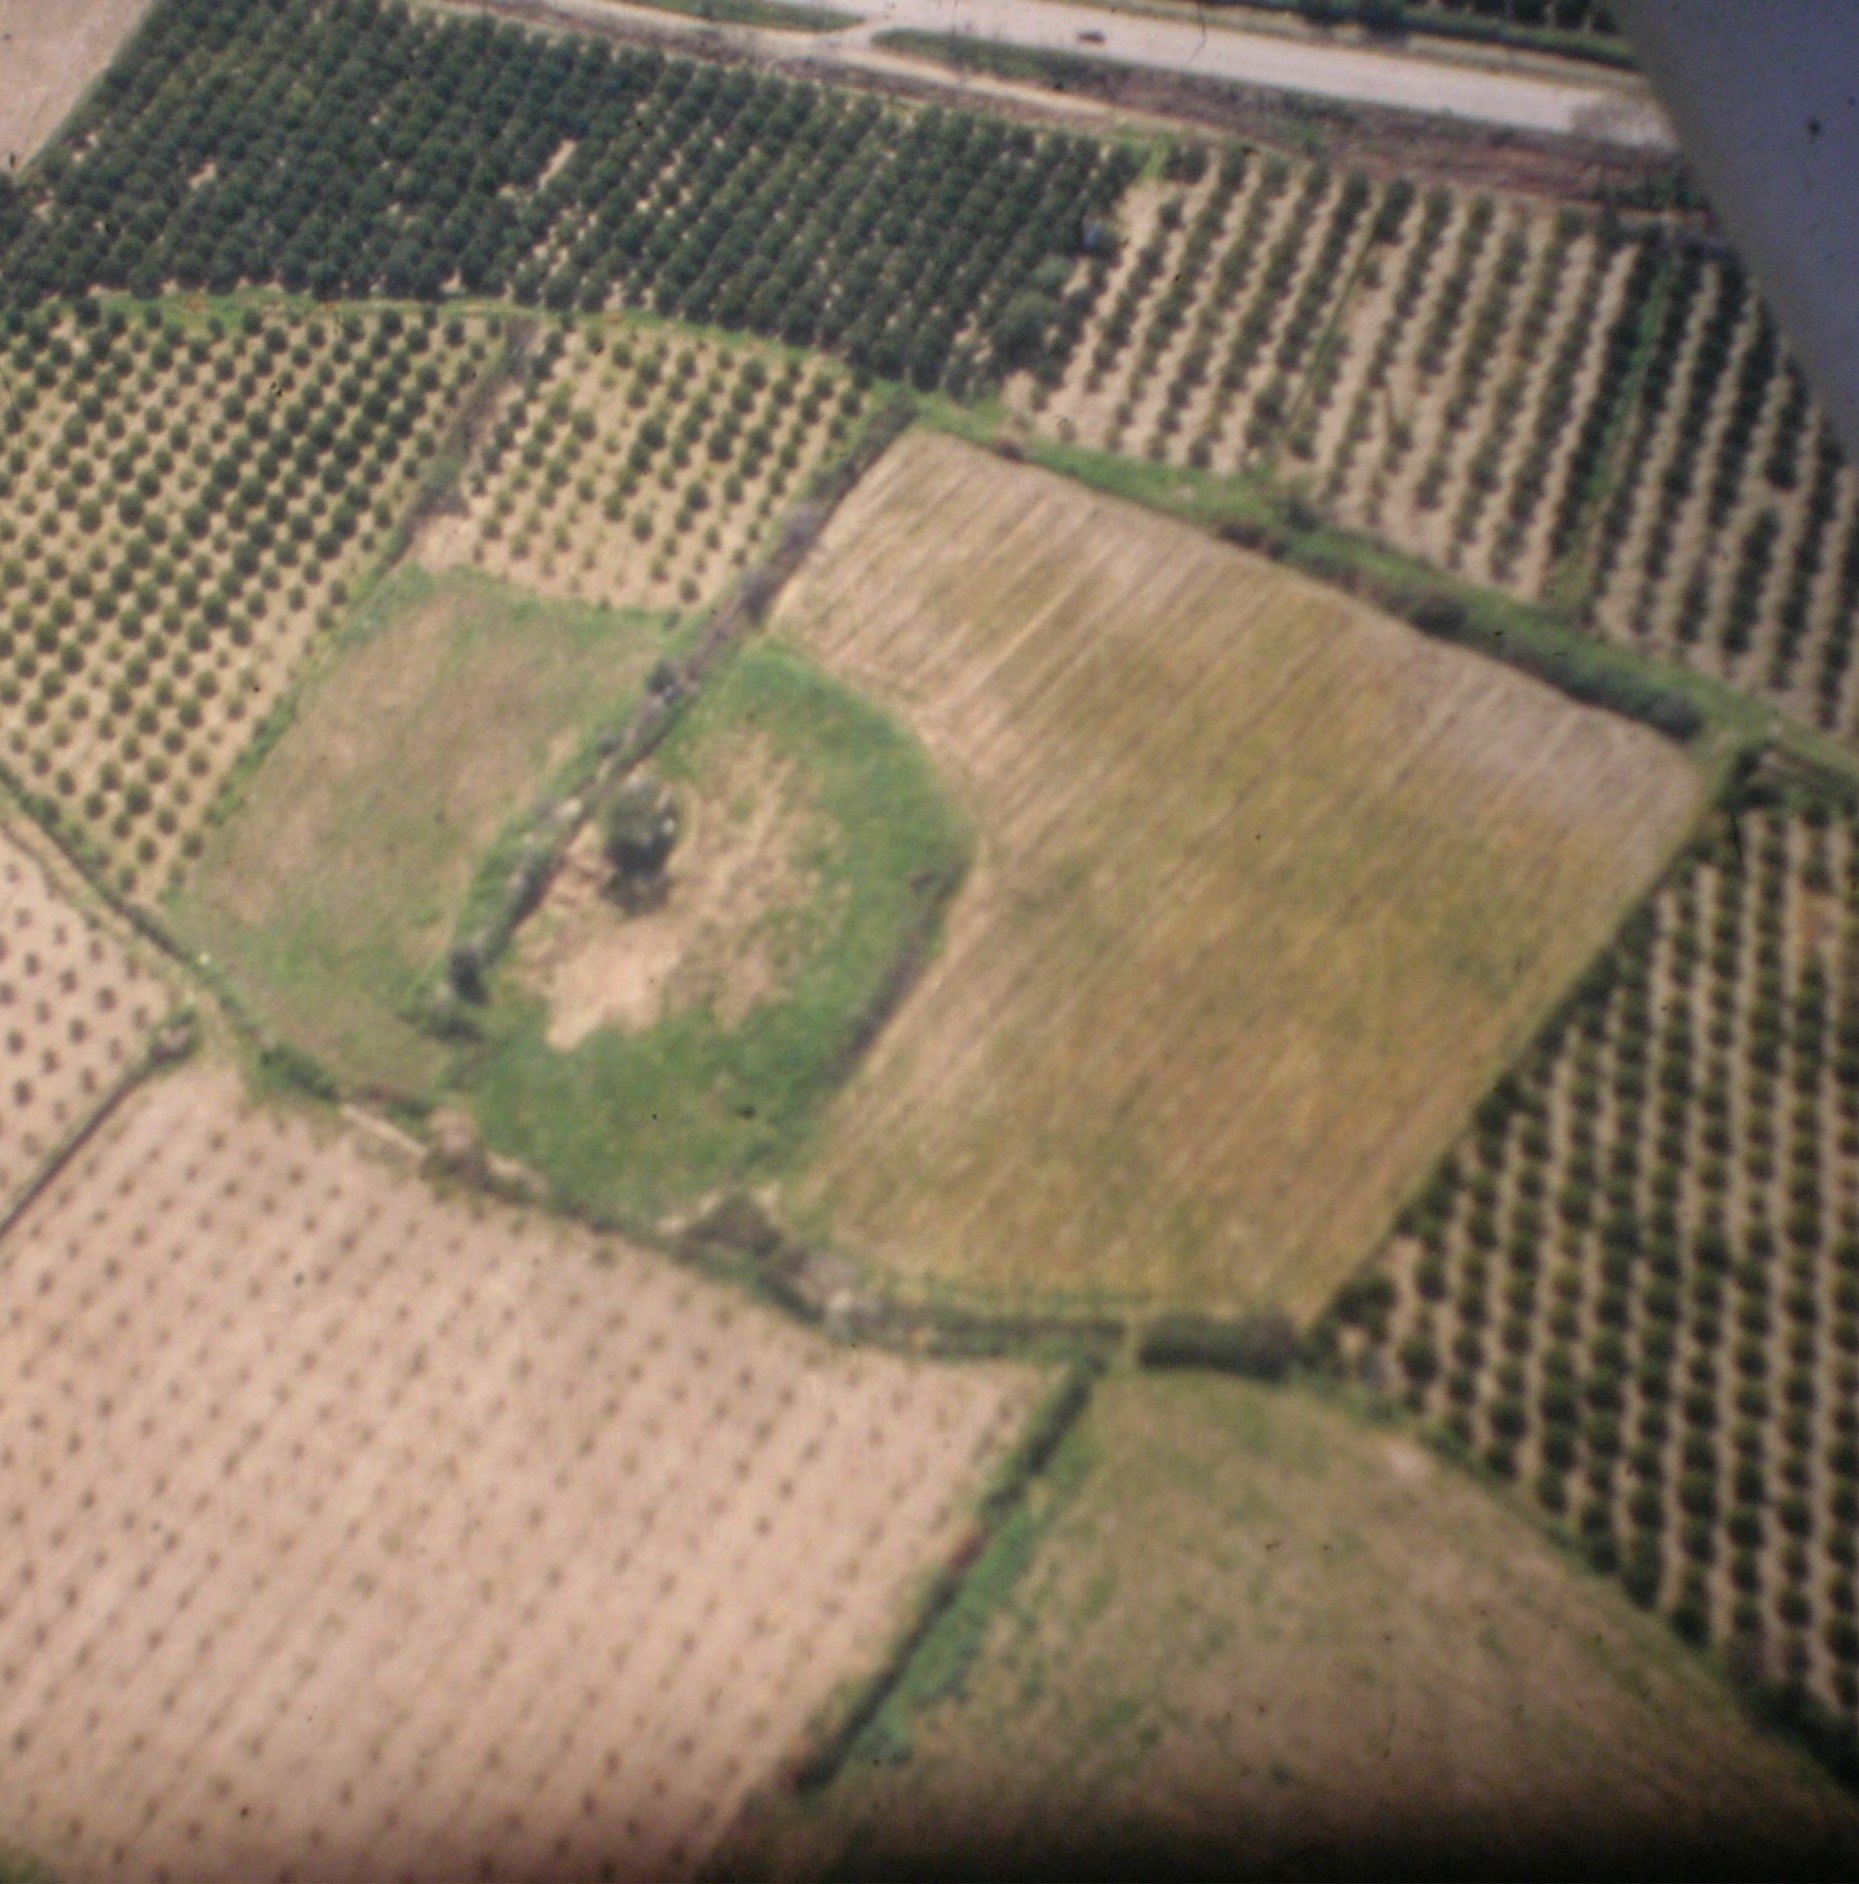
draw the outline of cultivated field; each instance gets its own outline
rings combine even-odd
[[[722,665],[652,758],[651,772],[675,791],[686,823],[655,906],[622,909],[582,839],[473,1015],[486,1044],[466,1058],[462,1076],[490,1144],[545,1173],[573,1205],[629,1221],[685,1212],[717,1187],[764,1182],[790,1169],[863,1044],[882,1021],[900,973],[929,951],[968,850],[960,823],[924,750],[875,705],[782,647],[750,642]]]
[[[71,1880],[671,1876],[690,1870],[840,1682],[865,1671],[887,1640],[900,1598],[956,1534],[980,1467],[1014,1431],[1036,1383],[1021,1369],[942,1369],[836,1351],[760,1309],[645,1256],[466,1198],[444,1201],[345,1132],[248,1105],[226,1073],[202,1066],[142,1088],[12,1233],[0,1274],[0,1729],[9,1748],[4,1830]]]
[[[1016,1291],[1183,1296],[1312,1310],[1373,1241],[1470,1104],[1677,844],[1698,806],[1699,781],[1684,755],[1648,732],[1413,631],[1184,527],[936,436],[912,435],[891,451],[844,505],[781,607],[780,624],[833,672],[870,692],[915,727],[979,828],[979,858],[940,955],[836,1105],[801,1198],[856,1249],[909,1276]]]
[[[1409,1441],[1303,1396],[1223,1380],[1124,1377],[1108,1381],[1055,1465],[1052,1503],[983,1558],[974,1579],[998,1607],[962,1606],[923,1648],[901,1692],[818,1802],[769,1801],[740,1827],[719,1869],[739,1876],[1157,1876],[1339,1876],[1667,1874],[1733,1874],[1756,1853],[1833,1877],[1859,1860],[1859,1807],[1798,1752],[1750,1727],[1718,1682],[1647,1618],[1570,1564],[1513,1511]]]
[[[275,309],[200,315],[157,307],[95,311],[87,317],[46,309],[0,323],[0,360],[12,392],[0,417],[0,760],[122,887],[152,901],[198,847],[204,813],[234,762],[410,499],[462,387],[484,368],[486,340],[461,321],[367,309],[305,318]]]
[[[602,323],[551,330],[518,374],[464,475],[463,508],[432,519],[421,534],[417,553],[430,568],[469,563],[548,594],[612,606],[687,607],[712,598],[746,563],[828,450],[845,439],[862,400],[845,374],[826,361],[812,367],[775,351]]]
[[[1011,305],[1077,254],[1083,219],[1108,212],[1139,163],[1127,149],[932,108],[904,113],[863,97],[740,69],[364,0],[336,6],[250,7],[241,0],[167,0],[132,59],[113,72],[58,161],[30,179],[18,217],[0,197],[0,301],[110,287],[152,297],[166,285],[222,292],[261,281],[330,299],[376,293],[430,299],[456,289],[561,311],[629,307],[820,346],[876,373],[957,389],[996,378],[996,332]],[[280,91],[302,84],[297,106],[278,109]]]
[[[151,0],[0,0],[0,68],[6,75],[0,91],[0,172],[13,173],[32,157],[85,92],[147,10]]]
[[[1738,263],[1699,244],[1631,234],[1581,215],[1467,192],[1378,183],[1279,157],[1182,151],[1124,198],[1122,254],[1077,266],[1065,332],[1079,339],[1009,387],[1012,399],[1054,438],[1220,472],[1268,471],[1301,487],[1325,514],[1450,569],[1532,599],[1553,595],[1599,634],[1701,667],[1848,736],[1859,730],[1859,684],[1851,670],[1859,614],[1859,484]]]
[[[41,863],[0,825],[0,1214],[13,1205],[48,1157],[80,1128],[145,1054],[153,1025],[173,1004],[159,980],[56,887]]]
[[[1444,1163],[1376,1273],[1344,1297],[1345,1349],[1503,1474],[1517,1478],[1645,1603],[1667,1612],[1686,1637],[1726,1644],[1745,1673],[1783,1682],[1854,1722],[1859,1712],[1859,834],[1846,820],[1751,811],[1686,862],[1560,1023],[1480,1111],[1476,1127]]]
[[[597,727],[629,707],[652,662],[675,645],[661,617],[543,601],[466,570],[436,578],[402,569],[369,602],[335,657],[307,683],[288,728],[247,783],[236,811],[209,831],[200,864],[171,908],[178,931],[231,972],[242,994],[271,1025],[327,1062],[343,1080],[412,1094],[427,1091],[443,1071],[444,1050],[404,1018],[408,1001],[442,962],[470,882],[505,822],[525,810]]]

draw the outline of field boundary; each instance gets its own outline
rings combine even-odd
[[[1015,1448],[1000,1462],[978,1501],[974,1520],[964,1537],[929,1576],[886,1655],[874,1673],[826,1710],[826,1722],[817,1726],[811,1741],[790,1764],[783,1781],[789,1790],[804,1795],[822,1792],[838,1775],[859,1742],[907,1680],[910,1668],[940,1622],[950,1613],[1011,1518],[1026,1508],[1035,1486],[1045,1477],[1058,1451],[1089,1408],[1103,1365],[1087,1361],[1073,1364],[1032,1413]]]
[[[460,1027],[461,1005],[482,998],[484,976],[540,901],[585,817],[590,800],[643,762],[658,747],[726,652],[765,622],[776,600],[839,504],[916,415],[913,402],[901,396],[881,406],[846,453],[823,472],[810,493],[789,512],[770,555],[743,576],[710,615],[683,660],[663,663],[648,681],[645,700],[635,707],[625,725],[596,739],[593,769],[584,777],[559,781],[495,843],[484,870],[503,873],[501,882],[474,882],[443,971],[448,986],[429,1006],[425,1024],[441,1034]]]
[[[1310,501],[1264,474],[1224,475],[1134,459],[1029,435],[997,407],[962,407],[936,397],[922,401],[923,423],[1011,460],[1028,462],[1114,497],[1160,512],[1392,614],[1424,634],[1476,651],[1555,687],[1572,699],[1635,719],[1687,749],[1712,776],[1738,752],[1766,745],[1801,751],[1825,767],[1859,776],[1859,753],[1851,754],[1791,717],[1695,670],[1641,655],[1581,630],[1550,605],[1533,604],[1447,573],[1378,539],[1328,522]]]
[[[7,1236],[107,1122],[131,1093],[156,1073],[179,1064],[191,1055],[199,1042],[191,1010],[184,1004],[170,1009],[165,1017],[157,1022],[142,1053],[109,1086],[94,1108],[54,1146],[12,1203],[0,1208],[0,1252],[4,1251]]]
[[[873,35],[873,48],[951,71],[1041,88],[1059,99],[1070,97],[1291,156],[1314,157],[1374,174],[1494,189],[1552,200],[1629,208],[1648,200],[1689,210],[1694,194],[1679,157],[1576,136],[1469,124],[1445,115],[1357,101],[1332,100],[1200,73],[1139,66],[1108,56],[1021,46],[914,28],[894,28]],[[983,94],[963,101],[986,111],[994,102]]]

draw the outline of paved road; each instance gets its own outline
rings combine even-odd
[[[1625,74],[1583,79],[1490,69],[1452,60],[1210,24],[1204,29],[1190,22],[1056,0],[825,0],[837,10],[861,15],[858,24],[830,33],[788,33],[710,24],[693,17],[610,0],[505,0],[527,11],[597,23],[623,20],[674,37],[732,40],[805,63],[897,70],[900,60],[871,43],[879,32],[902,29],[960,35],[1042,50],[1080,52],[1148,68],[1189,73],[1342,100],[1440,114],[1499,127],[1555,134],[1575,133],[1633,147],[1676,148],[1672,130],[1642,81]],[[989,81],[977,74],[976,89],[989,90]],[[1080,38],[1087,33],[1102,35],[1101,43]],[[473,0],[445,0],[468,8]]]
[[[961,34],[1041,50],[1081,52],[1134,65],[1196,74],[1363,103],[1435,113],[1515,129],[1561,134],[1578,133],[1632,146],[1668,146],[1674,143],[1670,125],[1639,81],[1608,76],[1591,80],[1484,69],[1418,54],[1136,14],[1054,0],[830,0],[833,5],[865,15],[860,26],[812,40],[817,51],[868,44],[879,31],[902,29]]]

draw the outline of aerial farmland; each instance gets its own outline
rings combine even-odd
[[[1851,1875],[1859,1853],[1859,482],[1783,330],[1668,144],[1609,7],[1430,0],[1366,27],[1354,9],[1229,10],[1208,71],[1258,40],[1287,58],[1490,83],[1489,122],[1160,70],[1166,6],[1057,51],[1040,5],[961,45],[861,7],[362,0],[0,1],[0,1828],[0,1879],[441,1880],[1680,1870]],[[1532,85],[1587,100],[1574,128],[1497,128]]]

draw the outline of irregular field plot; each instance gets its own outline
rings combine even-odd
[[[1021,1370],[931,1368],[835,1350],[748,1303],[644,1256],[474,1202],[444,1200],[343,1137],[244,1103],[229,1075],[205,1066],[143,1088],[11,1234],[0,1278],[0,1725],[9,1749],[4,1831],[71,1878],[659,1877],[688,1869],[830,1694],[883,1645],[899,1599],[955,1530],[980,1465],[1021,1418],[1034,1378]]]
[[[1849,820],[1748,811],[1735,844],[1727,831],[1688,860],[1590,983],[1587,994],[1488,1101],[1404,1221],[1378,1274],[1339,1303],[1345,1352],[1501,1473],[1515,1478],[1641,1601],[1668,1614],[1685,1637],[1727,1644],[1744,1670],[1809,1695],[1850,1733],[1859,1725],[1859,832]]]
[[[466,570],[438,578],[403,569],[372,599],[341,652],[307,686],[290,727],[258,769],[235,812],[210,832],[201,864],[174,912],[181,933],[219,958],[273,1024],[355,1082],[421,1091],[443,1071],[444,1051],[399,1015],[450,940],[471,877],[507,817],[524,810],[597,724],[629,703],[652,661],[670,646],[668,623],[658,617],[540,601]]]
[[[886,457],[841,510],[782,608],[785,625],[826,667],[899,711],[948,770],[981,832],[978,868],[951,916],[949,944],[836,1105],[802,1202],[828,1215],[850,1244],[902,1272],[999,1288],[1182,1294],[1312,1309],[1373,1241],[1469,1104],[1667,856],[1693,816],[1700,786],[1684,756],[1652,735],[1162,519],[936,437],[912,436]]]
[[[845,437],[862,399],[844,372],[827,362],[812,367],[773,350],[603,324],[552,330],[502,403],[464,477],[464,510],[434,518],[423,530],[418,554],[432,568],[467,562],[554,595],[615,605],[688,606],[715,595],[742,567],[828,448]]]
[[[107,64],[150,5],[150,0],[39,0],[0,0],[0,57],[5,61],[6,85],[0,92],[0,170],[15,171],[32,157]]]
[[[878,708],[783,647],[750,643],[714,676],[654,757],[653,768],[685,798],[694,828],[672,857],[668,897],[657,912],[628,917],[601,896],[589,899],[570,878],[536,916],[479,1014],[487,1041],[466,1075],[488,1140],[547,1174],[577,1208],[659,1216],[722,1184],[764,1180],[788,1168],[884,1007],[900,971],[927,951],[967,856],[965,833],[925,751]],[[714,838],[717,815],[762,833],[759,858]]]
[[[1303,1396],[1213,1379],[1124,1377],[1107,1382],[1056,1463],[1054,1504],[1041,1528],[1003,1539],[975,1576],[1004,1586],[996,1614],[954,1612],[904,1679],[917,1705],[883,1715],[818,1805],[774,1801],[747,1818],[726,1869],[743,1875],[1076,1876],[1277,1874],[1328,1875],[1593,1875],[1580,1858],[1630,1857],[1629,1870],[1665,1874],[1655,1855],[1688,1854],[1706,1869],[1783,1851],[1831,1876],[1859,1857],[1859,1807],[1802,1754],[1750,1726],[1717,1679],[1646,1618],[1555,1551],[1516,1513],[1406,1439]]]
[[[81,1126],[141,1055],[151,1026],[171,1005],[164,986],[94,921],[63,897],[37,861],[0,828],[0,1211],[11,1205],[47,1155]]]
[[[54,310],[13,317],[0,330],[0,359],[15,395],[0,412],[0,761],[48,804],[73,839],[106,862],[120,887],[152,898],[197,848],[204,812],[258,723],[276,702],[412,491],[464,382],[478,370],[486,347],[459,321],[440,333],[434,316],[353,310],[306,319],[278,308],[201,316],[151,305],[132,316],[119,308],[86,323]]]

